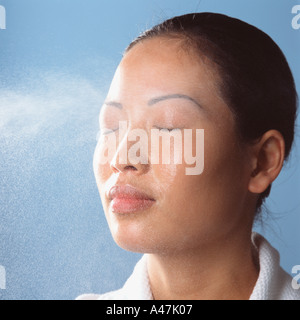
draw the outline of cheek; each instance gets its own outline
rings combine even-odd
[[[164,205],[177,210],[177,208],[181,211],[183,207],[190,203],[188,199],[198,192],[199,184],[202,180],[202,174],[204,162],[204,141],[202,141],[204,136],[204,131],[201,129],[201,135],[197,136],[195,128],[191,134],[182,133],[182,138],[180,164],[177,163],[152,165],[152,176],[157,189],[158,189],[159,198]],[[171,144],[171,158],[173,158],[174,152],[174,148],[178,149],[177,145]],[[169,209],[165,208],[163,209],[167,210]],[[162,148],[160,151],[163,152]]]
[[[180,165],[157,166],[153,168],[153,175],[159,188],[163,206],[163,211],[170,212],[170,217],[180,223],[180,221],[186,221],[190,223],[195,220],[199,224],[203,223],[202,219],[206,220],[206,216],[210,216],[213,223],[217,223],[218,219],[222,220],[226,208],[232,209],[232,205],[240,196],[243,191],[243,161],[236,145],[230,134],[218,134],[212,130],[205,130],[205,143],[202,151],[204,154],[204,168],[202,174],[192,175],[188,175],[185,168],[193,168],[196,164],[192,165],[188,165],[184,163]],[[193,143],[193,154],[196,155],[196,147]]]
[[[154,184],[157,186],[156,188],[160,199],[164,199],[170,192],[170,191],[178,188],[178,182],[182,179],[184,175],[185,169],[183,165],[178,165],[172,164],[164,165],[158,164],[156,165],[152,165],[153,179]]]
[[[217,185],[217,180],[221,181],[225,179],[225,180],[234,179],[236,173],[240,174],[245,160],[243,154],[240,150],[236,139],[233,133],[224,131],[218,134],[207,136],[207,140],[205,142],[205,175],[212,178]],[[230,183],[228,180],[228,187]],[[232,184],[234,181],[232,180]]]

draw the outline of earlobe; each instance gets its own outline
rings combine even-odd
[[[276,178],[279,174],[282,168],[284,160],[285,152],[285,146],[284,139],[282,135],[279,131],[275,130],[270,130],[265,133],[259,141],[254,147],[255,166],[252,171],[250,175],[249,185],[248,188],[250,192],[255,193],[261,193],[265,191],[268,187]]]

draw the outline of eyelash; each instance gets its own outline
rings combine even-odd
[[[100,129],[98,133],[97,132],[96,140],[99,140],[100,135],[107,135],[114,132],[118,131],[119,128],[115,128],[117,129],[106,129],[103,133]],[[167,128],[156,126],[154,126],[154,128],[165,131],[167,130],[169,132],[176,130],[180,130],[180,128]]]
[[[166,128],[155,126],[153,126],[157,129],[162,130],[168,130],[170,132],[174,130],[180,130],[180,128]]]
[[[119,130],[119,128],[115,128],[117,129],[106,129],[104,133],[103,131],[102,134],[106,135],[114,132]]]
[[[116,129],[106,129],[104,132],[101,130],[98,131],[96,137],[96,141],[99,141],[101,135],[107,135],[118,130],[118,128]]]

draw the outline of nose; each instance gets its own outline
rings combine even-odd
[[[124,165],[120,164],[122,165],[115,163],[111,164],[111,168],[114,173],[129,172],[135,173],[137,174],[139,170],[136,166],[130,165]]]
[[[110,163],[111,170],[115,173],[128,173],[136,175],[140,175],[144,174],[148,172],[150,168],[148,153],[148,137],[145,131],[144,131],[143,135],[138,135],[140,139],[137,142],[136,135],[134,129],[125,135],[118,146],[115,154]]]

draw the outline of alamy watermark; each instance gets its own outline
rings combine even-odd
[[[298,5],[296,5],[292,7],[292,14],[296,14],[295,15],[292,20],[291,25],[292,23],[292,28],[296,30],[300,29],[300,4]]]
[[[5,290],[6,288],[6,272],[5,268],[1,265],[0,266],[0,290]]]
[[[292,274],[296,274],[295,275],[292,280],[292,288],[296,290],[300,289],[300,265],[295,265],[292,269]]]
[[[125,164],[129,163],[133,165],[142,164],[148,164],[149,161],[152,164],[182,164],[183,160],[188,167],[185,168],[186,175],[199,175],[203,172],[204,166],[204,129],[162,129],[152,128],[150,134],[145,130],[137,128],[128,131],[127,121],[120,121],[117,130],[108,130],[100,135],[98,143],[101,145],[99,158],[101,164],[106,164],[117,159],[119,164]],[[148,154],[150,148],[150,158]],[[193,168],[189,166],[194,165]]]
[[[6,10],[4,6],[0,5],[0,29],[6,29]]]

